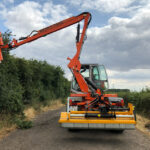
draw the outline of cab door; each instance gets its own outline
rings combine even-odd
[[[108,89],[108,79],[106,71],[104,65],[96,65],[98,66],[93,66],[92,69],[92,81],[96,84],[97,88],[103,89],[104,90]]]

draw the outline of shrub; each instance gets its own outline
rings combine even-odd
[[[64,76],[64,71],[59,67],[53,66],[49,64],[45,61],[30,60],[26,60],[21,58],[13,58],[15,57],[9,55],[9,51],[6,49],[2,51],[3,53],[4,59],[2,63],[0,65],[0,113],[7,114],[15,115],[18,114],[22,114],[24,109],[26,105],[33,105],[41,103],[45,105],[49,103],[47,102],[58,98],[63,98],[68,96],[70,87],[69,82]],[[6,32],[8,33],[3,34],[4,43],[7,44],[10,40],[10,33]]]
[[[28,129],[32,127],[33,126],[33,122],[32,121],[28,121],[20,119],[16,119],[15,122],[17,126],[17,128],[22,129]]]
[[[146,88],[139,92],[118,92],[118,96],[123,97],[126,102],[129,103],[129,102],[134,104],[136,106],[136,110],[138,114],[139,112],[140,114],[145,116],[149,118],[150,118],[150,107],[149,109],[150,105],[150,89],[148,88]]]

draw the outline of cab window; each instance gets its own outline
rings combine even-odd
[[[99,71],[97,67],[93,67],[93,80],[100,80]]]
[[[102,66],[99,66],[100,78],[100,80],[105,81],[107,81],[107,76],[106,71],[104,67],[105,66],[100,65]]]

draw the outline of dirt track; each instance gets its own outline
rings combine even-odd
[[[113,132],[107,131],[89,130],[85,130],[73,133],[69,132],[65,129],[59,127],[58,121],[60,112],[65,108],[60,108],[62,109],[46,112],[39,116],[36,120],[33,128],[26,130],[17,130],[13,132],[7,137],[6,137],[1,141],[0,142],[0,150],[150,150],[150,138],[139,131],[136,130],[132,131],[126,131],[122,134],[117,134]]]

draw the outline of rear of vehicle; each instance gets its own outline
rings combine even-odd
[[[60,118],[59,123],[60,123],[62,127],[72,129],[105,129],[118,130],[122,131],[126,129],[135,129],[136,119],[134,107],[130,102],[126,107],[123,98],[118,97],[117,94],[104,94],[104,92],[108,87],[108,81],[107,76],[104,65],[92,64],[84,64],[81,68],[81,73],[87,83],[89,87],[89,97],[87,93],[85,93],[81,92],[79,87],[74,77],[72,81],[71,90],[72,94],[68,97],[67,102],[67,110],[66,112],[62,112]],[[98,91],[103,91],[103,93],[98,95]]]

